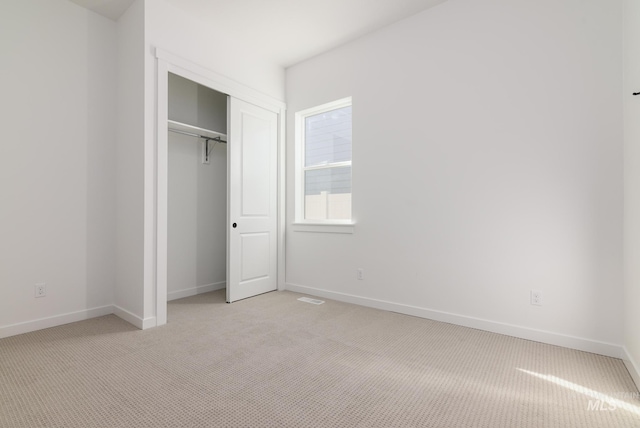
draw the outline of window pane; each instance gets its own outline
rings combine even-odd
[[[305,166],[314,166],[338,162],[351,161],[352,119],[352,108],[350,106],[333,110],[305,118]]]
[[[338,167],[325,169],[305,171],[305,219],[312,220],[347,220],[351,219],[351,167]]]

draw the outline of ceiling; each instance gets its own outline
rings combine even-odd
[[[115,21],[130,7],[134,0],[70,0],[73,2],[81,6],[91,10],[110,19]]]
[[[205,25],[213,25],[228,37],[233,37],[244,43],[250,43],[281,66],[286,67],[328,50],[441,3],[447,0],[164,0],[176,8],[180,9],[197,19]],[[135,0],[70,0],[115,21]]]

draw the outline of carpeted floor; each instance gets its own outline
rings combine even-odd
[[[222,290],[169,303],[169,324],[141,332],[113,315],[0,340],[0,427],[325,427],[640,427],[640,403],[638,392],[620,360],[471,329],[333,301],[318,306],[296,300],[302,295],[288,292],[275,292],[227,305]]]

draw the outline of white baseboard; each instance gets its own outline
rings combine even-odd
[[[78,311],[30,321],[0,327],[0,338],[4,338],[17,335],[71,323],[111,314],[115,311],[112,305],[105,306]]]
[[[167,293],[167,301],[170,301],[183,298],[218,290],[226,288],[226,281],[206,285],[185,289],[179,290]]]
[[[149,328],[157,326],[156,317],[142,318],[118,306],[114,306],[113,314],[126,321],[138,328],[143,330]]]
[[[157,326],[156,317],[142,318],[116,305],[107,305],[101,307],[93,308],[65,314],[4,326],[0,326],[0,339],[75,322],[106,315],[114,314],[120,318],[140,329],[145,329]],[[190,289],[173,292],[168,295],[168,300],[172,300],[226,288],[226,282],[220,282]]]
[[[640,367],[625,347],[623,347],[623,356],[622,358],[626,367],[635,383],[636,387],[640,390]]]
[[[594,353],[616,358],[623,358],[623,349],[621,345],[598,341],[567,335],[540,330],[446,312],[352,295],[288,283],[286,283],[286,290],[310,295],[399,313],[448,323],[501,334],[533,341]]]

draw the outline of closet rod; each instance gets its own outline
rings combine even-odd
[[[185,135],[196,137],[207,140],[215,141],[218,143],[222,143],[226,145],[227,141],[223,140],[219,137],[211,137],[205,136],[198,134],[180,130],[169,128],[169,131]]]

